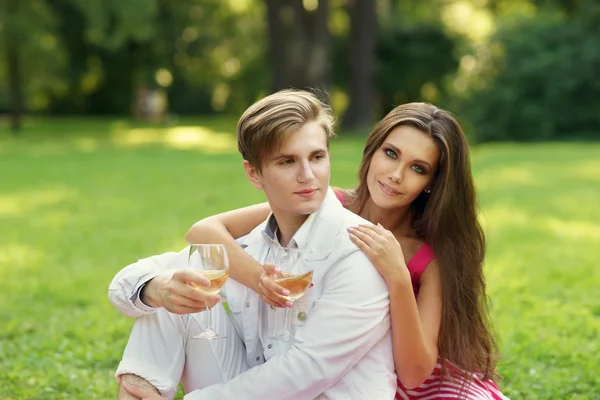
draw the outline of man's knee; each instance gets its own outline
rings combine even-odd
[[[132,374],[124,374],[119,377],[119,388],[117,400],[139,400],[136,396],[132,395],[125,390],[122,386],[122,382],[126,382],[146,389],[152,389],[155,393],[159,394],[159,390],[158,390],[146,380],[136,375]]]

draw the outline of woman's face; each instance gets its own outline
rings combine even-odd
[[[432,138],[427,134],[410,126],[399,126],[392,130],[383,143],[376,151],[371,160],[367,177],[367,185],[373,202],[379,207],[388,209],[408,206],[425,190],[429,189],[437,172],[440,156],[440,151]]]

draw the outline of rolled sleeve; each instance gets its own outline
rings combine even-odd
[[[187,268],[186,257],[187,249],[179,253],[171,252],[162,254],[139,260],[135,263],[129,265],[117,273],[109,286],[108,297],[110,301],[120,313],[130,317],[137,317],[151,313],[155,310],[141,302],[140,293],[143,286],[152,279],[158,275],[172,269],[183,268]]]

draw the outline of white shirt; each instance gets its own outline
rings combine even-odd
[[[352,244],[346,231],[346,227],[368,222],[343,208],[330,188],[322,207],[310,216],[294,236],[294,242],[302,251],[302,262],[311,263],[314,269],[312,287],[294,303],[292,324],[295,343],[290,349],[270,342],[266,336],[265,327],[274,322],[275,313],[268,309],[255,292],[230,279],[226,285],[225,292],[230,310],[246,346],[246,355],[250,370],[223,384],[213,385],[186,395],[185,399],[315,399],[393,399],[396,391],[396,377],[394,369],[389,314],[389,298],[386,284],[364,254]],[[177,256],[163,256],[149,258],[127,267],[114,278],[109,290],[109,298],[120,311],[127,315],[140,315],[153,311],[135,307],[136,291],[152,277],[169,268],[186,268],[185,264],[174,262]],[[242,240],[248,254],[263,264],[274,242],[268,228],[271,217]]]

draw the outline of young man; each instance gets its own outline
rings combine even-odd
[[[272,210],[271,216],[241,241],[247,253],[261,263],[267,262],[280,246],[298,247],[302,252],[303,261],[314,266],[313,285],[292,307],[294,344],[290,346],[269,338],[269,327],[284,316],[260,300],[258,294],[230,279],[225,288],[232,319],[221,306],[213,308],[215,330],[227,339],[212,340],[192,339],[206,322],[202,313],[185,314],[185,309],[177,311],[180,315],[146,306],[140,300],[140,291],[145,283],[165,270],[173,271],[172,277],[186,275],[187,250],[151,257],[126,267],[114,278],[109,291],[110,300],[124,314],[138,317],[116,374],[117,378],[151,386],[170,399],[182,379],[188,399],[393,399],[396,388],[390,333],[388,292],[384,281],[362,252],[350,242],[346,228],[366,221],[343,208],[329,187],[330,172],[329,139],[333,134],[330,110],[311,94],[300,91],[282,91],[267,97],[252,105],[242,116],[238,125],[238,147],[244,159],[244,169],[249,180],[255,188],[264,191]],[[136,388],[134,398],[145,397]],[[126,398],[127,383],[120,393]]]

